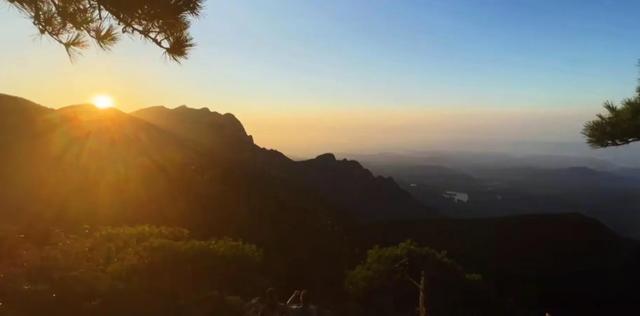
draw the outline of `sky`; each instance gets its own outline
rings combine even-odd
[[[294,155],[311,155],[326,152],[369,152],[423,148],[451,144],[531,141],[550,142],[581,141],[580,126],[599,111],[604,100],[618,101],[633,94],[637,82],[640,53],[640,30],[637,26],[638,1],[500,0],[351,1],[337,0],[309,1],[229,1],[207,0],[204,15],[193,23],[192,33],[198,45],[181,65],[168,61],[156,46],[134,39],[125,38],[108,53],[93,47],[71,63],[62,47],[47,38],[39,37],[33,25],[5,1],[0,0],[0,92],[20,96],[53,108],[87,101],[97,94],[113,95],[120,109],[127,111],[152,105],[205,107],[237,115],[258,144]]]

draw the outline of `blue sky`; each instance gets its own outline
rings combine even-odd
[[[430,137],[408,141],[407,147],[429,142],[438,131],[418,128],[433,123],[458,138],[482,135],[486,138],[502,137],[510,131],[498,129],[504,121],[496,121],[492,133],[481,134],[488,128],[473,121],[478,117],[505,120],[512,130],[527,124],[526,133],[513,136],[527,139],[578,140],[581,123],[598,111],[603,100],[617,101],[633,93],[638,75],[637,61],[640,56],[640,28],[636,26],[640,2],[630,1],[466,0],[462,1],[219,1],[209,0],[203,16],[195,22],[192,31],[198,45],[188,60],[180,66],[164,60],[159,50],[149,44],[126,39],[108,53],[92,48],[74,63],[69,62],[63,50],[50,40],[34,40],[35,28],[6,4],[0,4],[0,42],[6,43],[0,53],[5,61],[0,72],[0,92],[20,95],[50,106],[58,106],[85,101],[97,93],[111,93],[125,111],[155,104],[206,106],[225,112],[236,112],[254,134],[268,145],[297,148],[286,141],[299,122],[305,122],[311,134],[300,133],[300,143],[325,137],[335,131],[352,136],[344,144],[328,143],[317,147],[350,146],[381,125],[389,129],[379,144],[404,143],[407,135],[426,134]]]
[[[582,106],[594,99],[600,101],[603,97],[620,98],[633,91],[637,72],[635,65],[638,58],[640,29],[636,25],[635,14],[640,8],[638,4],[607,1],[573,1],[560,4],[556,1],[477,1],[288,1],[248,3],[236,0],[231,8],[215,1],[209,4],[210,13],[195,30],[195,35],[203,42],[220,43],[200,48],[211,55],[222,54],[242,63],[239,68],[250,72],[249,76],[265,74],[271,81],[270,89],[287,89],[277,85],[284,83],[295,93],[317,92],[370,103],[412,106],[432,105],[436,103],[471,106]]]

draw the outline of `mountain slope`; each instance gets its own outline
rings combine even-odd
[[[267,251],[266,261],[274,265],[268,269],[276,274],[275,278],[289,284],[301,284],[330,293],[335,292],[335,284],[340,282],[346,266],[347,230],[357,222],[391,218],[425,218],[434,215],[391,180],[374,176],[355,161],[337,161],[331,154],[303,162],[295,162],[278,152],[256,146],[233,115],[181,107],[173,110],[157,107],[128,114],[115,109],[101,110],[89,105],[79,105],[53,110],[16,98],[0,98],[0,117],[11,117],[16,124],[4,125],[0,138],[7,139],[2,150],[4,160],[0,168],[0,214],[5,218],[4,225],[41,225],[75,230],[86,225],[153,224],[185,227],[200,237],[230,236],[253,242]],[[326,268],[313,274],[305,272],[319,265]]]
[[[196,110],[182,106],[175,109],[156,107],[135,111],[133,115],[184,138],[192,143],[200,144],[207,153],[210,160],[232,160],[234,164],[242,164],[251,169],[279,182],[276,186],[284,185],[297,190],[303,189],[315,196],[314,200],[326,201],[332,209],[339,209],[362,220],[393,218],[422,218],[433,216],[433,212],[427,209],[405,192],[392,179],[375,176],[355,161],[342,160],[338,162],[332,154],[322,155],[314,159],[303,161],[294,161],[276,151],[263,149],[254,144],[251,136],[247,135],[241,123],[231,114],[221,114],[204,109]]]
[[[240,121],[231,114],[220,114],[216,112],[211,112],[208,108],[204,108],[197,110],[182,106],[172,110],[161,106],[157,106],[134,111],[131,115],[151,123],[165,130],[170,131],[182,137],[196,142],[200,145],[206,147],[217,147],[225,145],[244,144],[252,144],[253,140],[246,132]]]
[[[557,287],[568,291],[582,288],[590,271],[602,278],[619,278],[621,274],[609,270],[619,267],[625,243],[595,220],[575,215],[463,220],[434,218],[435,213],[418,202],[389,178],[375,176],[356,161],[340,160],[328,153],[306,161],[294,161],[279,152],[258,147],[235,117],[206,110],[155,107],[128,114],[114,109],[100,110],[86,104],[52,110],[22,99],[0,95],[0,118],[8,124],[0,125],[0,148],[3,159],[0,169],[0,214],[4,219],[2,225],[21,227],[28,232],[36,225],[71,231],[85,230],[84,225],[155,224],[187,227],[198,237],[230,236],[254,243],[265,251],[265,269],[281,288],[304,286],[337,301],[342,300],[344,271],[359,261],[363,250],[375,244],[390,244],[409,238],[438,249],[449,250],[458,261],[495,281],[504,297],[511,299],[511,291],[522,284],[539,286],[541,298],[562,296],[562,291],[551,291]],[[442,179],[452,176],[461,184],[472,177],[447,169],[427,169],[441,176],[433,185],[441,185]],[[565,274],[579,276],[566,285],[547,282]],[[609,289],[626,283],[597,283]],[[584,170],[570,170],[588,178],[591,174]],[[405,174],[415,174],[415,170],[407,169]]]
[[[5,152],[0,180],[5,186],[0,201],[3,211],[13,214],[16,220],[28,221],[34,218],[59,222],[96,223],[113,223],[142,220],[149,217],[158,221],[169,221],[176,209],[184,207],[182,201],[173,197],[181,193],[178,185],[187,170],[197,162],[196,152],[181,144],[174,136],[147,123],[116,110],[100,110],[88,105],[78,105],[55,110],[31,107],[32,117],[22,119],[23,123],[4,131],[4,137],[16,134],[15,128],[19,128],[22,138],[12,140]],[[0,108],[2,117],[22,118],[16,112],[25,112],[22,108],[5,101]]]
[[[391,218],[425,218],[433,214],[396,185],[392,180],[374,176],[356,162],[338,161],[332,156],[324,156],[304,162],[295,162],[276,151],[259,148],[245,131],[241,123],[232,115],[181,107],[172,110],[161,107],[155,107],[128,114],[115,109],[100,110],[90,105],[76,105],[53,110],[19,98],[2,95],[0,99],[0,116],[4,119],[0,136],[5,163],[0,168],[0,181],[6,189],[0,193],[0,208],[17,221],[29,221],[35,218],[59,223],[76,224],[154,223],[185,226],[203,234],[260,237],[262,228],[251,225],[267,218],[280,220],[275,226],[305,217],[340,218],[351,221]],[[318,222],[330,222],[327,218]]]

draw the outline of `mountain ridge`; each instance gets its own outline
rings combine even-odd
[[[27,196],[34,196],[58,209],[92,210],[105,216],[116,222],[137,217],[132,215],[146,208],[156,209],[153,214],[162,223],[184,217],[191,219],[176,220],[184,225],[201,225],[216,218],[221,221],[214,226],[221,226],[224,221],[210,214],[220,212],[222,217],[233,218],[240,213],[250,214],[263,207],[272,208],[277,200],[293,208],[308,209],[305,201],[289,192],[295,192],[317,203],[319,208],[343,213],[358,220],[402,215],[406,217],[427,217],[435,215],[406,193],[392,180],[376,177],[358,163],[346,161],[326,160],[324,156],[304,162],[295,162],[278,151],[265,149],[255,144],[238,119],[231,114],[223,114],[207,109],[153,107],[128,113],[115,109],[99,109],[87,104],[75,105],[52,110],[19,98],[3,97],[0,109],[2,117],[16,117],[15,112],[25,102],[39,123],[31,127],[32,133],[20,142],[23,149],[19,156],[10,154],[8,160],[16,161],[15,167],[6,168],[4,180],[31,179],[33,189],[24,184],[20,186],[20,198],[9,205],[34,205],[27,201]],[[51,186],[51,191],[33,191],[37,182]],[[139,187],[143,192],[133,193],[124,189]],[[75,206],[69,206],[68,199],[76,199]],[[181,212],[197,213],[197,219]],[[340,190],[335,189],[334,181],[341,183]],[[228,223],[232,230],[239,229],[236,224]],[[83,191],[81,198],[70,198]],[[11,135],[13,131],[6,131],[3,136]],[[107,201],[105,206],[94,201]],[[30,165],[42,166],[29,170]],[[85,220],[92,217],[85,213]],[[42,203],[37,208],[46,208]]]

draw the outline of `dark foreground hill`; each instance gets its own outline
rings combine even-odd
[[[640,249],[635,241],[623,240],[608,228],[595,220],[579,214],[556,214],[552,215],[528,215],[475,219],[436,219],[425,221],[396,221],[372,223],[361,227],[359,244],[361,249],[366,249],[373,245],[392,245],[407,239],[446,251],[449,256],[465,263],[467,269],[481,272],[501,300],[507,315],[543,315],[547,312],[554,315],[624,315],[636,310],[640,302],[640,297],[634,288],[640,280],[637,265],[640,261]]]
[[[589,303],[622,310],[638,303],[631,288],[639,275],[633,266],[637,261],[637,245],[620,238],[598,222],[582,216],[566,215],[493,218],[476,220],[454,220],[441,217],[421,204],[389,178],[377,177],[355,161],[339,160],[329,153],[307,161],[293,161],[277,151],[258,147],[234,116],[202,109],[153,107],[128,114],[115,109],[99,110],[89,105],[79,105],[53,110],[16,97],[0,95],[0,214],[3,218],[2,227],[29,232],[57,229],[83,231],[86,226],[151,224],[186,227],[199,238],[228,236],[245,240],[264,249],[264,273],[273,285],[285,289],[305,287],[315,292],[318,300],[338,305],[346,302],[343,290],[345,272],[363,259],[364,250],[376,244],[392,244],[409,238],[439,250],[446,250],[465,267],[484,276],[500,303],[493,310],[537,312],[546,307],[567,311],[584,310],[580,298],[587,298]]]

